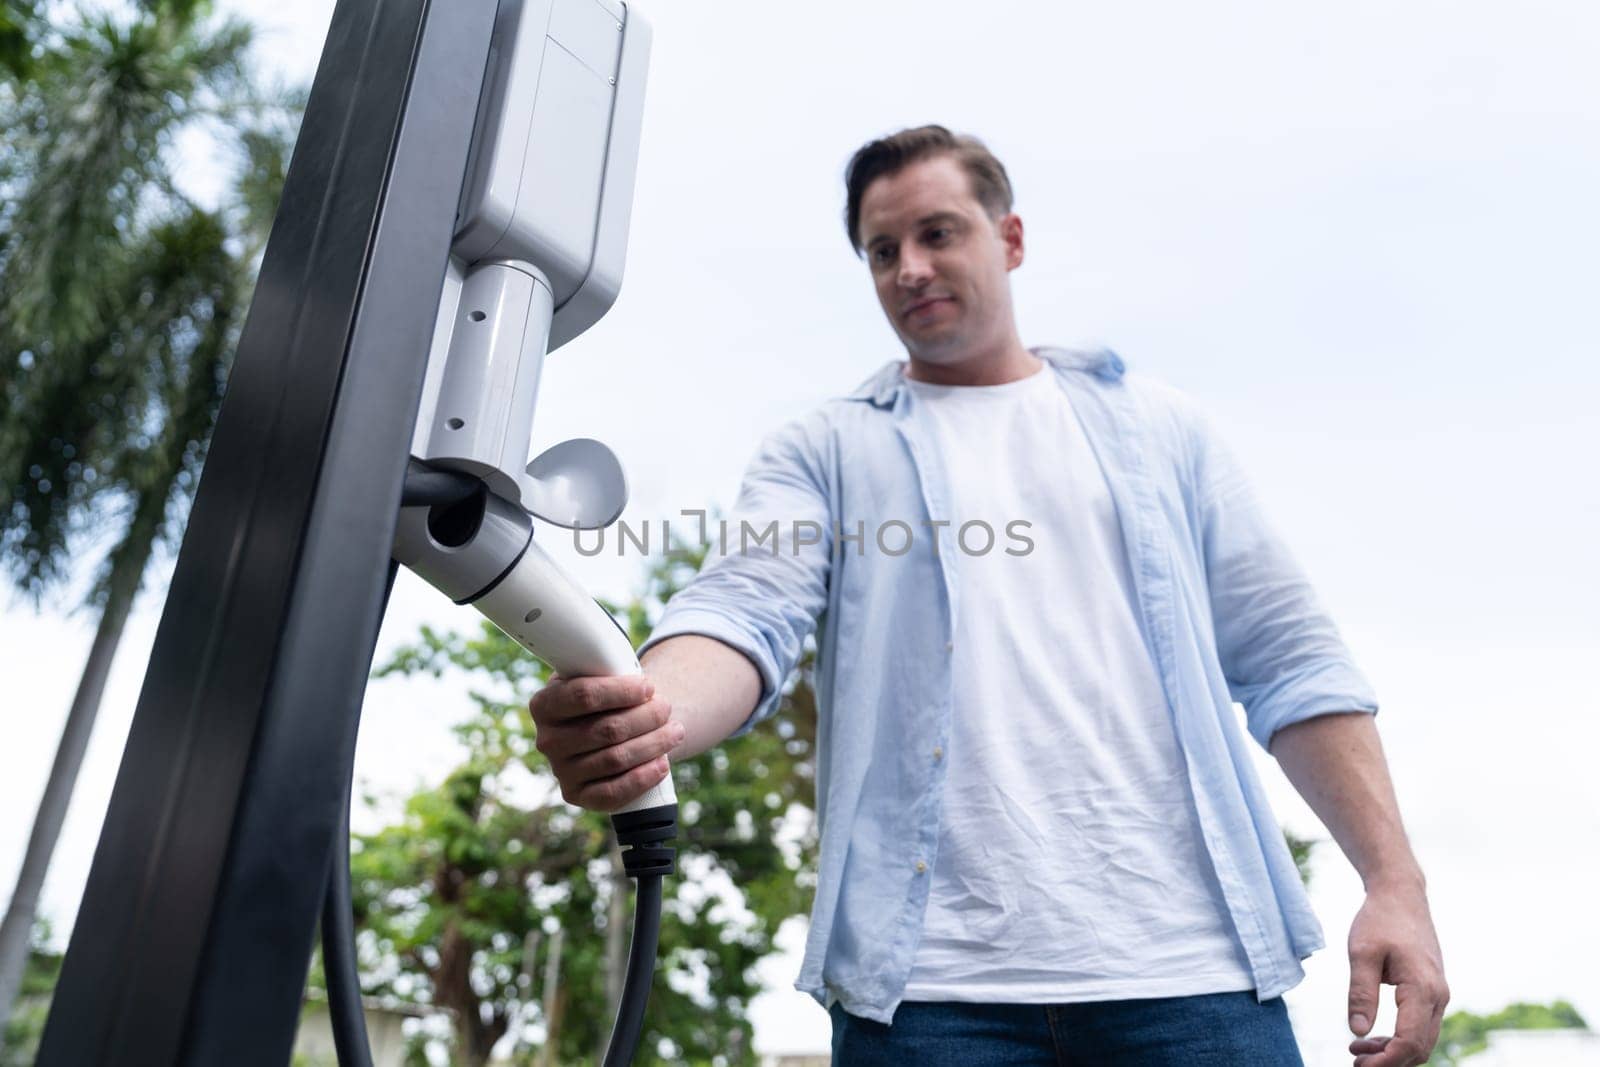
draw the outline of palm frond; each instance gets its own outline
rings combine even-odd
[[[181,447],[196,453],[208,432],[244,284],[238,263],[253,237],[229,237],[230,219],[202,212],[175,190],[170,171],[174,139],[198,117],[253,94],[244,61],[252,31],[240,21],[202,22],[209,4],[153,2],[133,19],[96,16],[57,30],[26,81],[0,95],[0,123],[15,133],[0,152],[0,429],[0,556],[16,583],[36,598],[66,572],[69,547],[85,525],[103,529],[106,518],[133,522],[123,541],[137,542],[166,523],[166,502],[151,516],[147,493],[167,502],[174,477],[188,468],[161,450],[172,433],[189,434]],[[200,416],[185,418],[186,384],[201,381],[213,399]],[[215,366],[197,376],[190,372],[197,353],[210,353]]]

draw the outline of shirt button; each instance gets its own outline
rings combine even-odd
[[[916,864],[916,871],[920,874],[926,872],[927,866],[924,861],[919,860]]]
[[[943,752],[942,747],[935,747],[933,750],[933,757],[935,761],[942,759]]]
[[[947,641],[944,645],[946,652],[953,651],[953,641]]]

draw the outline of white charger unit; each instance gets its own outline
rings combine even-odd
[[[469,604],[564,676],[636,674],[640,669],[630,641],[612,617],[533,542],[533,516],[569,527],[598,528],[616,520],[627,498],[626,481],[613,453],[597,441],[581,438],[556,445],[528,463],[540,374],[546,354],[587,330],[611,307],[621,286],[636,167],[650,38],[648,26],[628,5],[611,0],[500,0],[491,49],[412,445],[412,456],[431,469],[458,472],[484,483],[463,499],[402,507],[393,556],[459,604]],[[647,811],[674,802],[671,775],[621,811]]]
[[[630,7],[615,0],[501,0],[474,136],[474,153],[463,185],[450,261],[440,304],[412,453],[429,464],[479,476],[499,495],[532,507],[525,470],[543,357],[591,327],[613,305],[622,281],[641,125],[650,28]]]

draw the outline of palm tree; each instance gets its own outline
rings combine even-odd
[[[293,108],[252,99],[243,62],[252,34],[236,20],[214,24],[197,0],[149,0],[128,17],[82,16],[70,26],[45,31],[25,57],[24,76],[0,91],[0,119],[10,138],[0,152],[0,563],[16,586],[36,602],[68,579],[84,544],[109,545],[85,601],[101,614],[0,935],[0,1033],[14,998],[38,898],[122,632],[152,556],[174,540],[198,473],[292,138]],[[184,197],[171,176],[177,133],[201,123],[221,131],[243,118],[255,124],[229,134],[246,162],[229,206],[209,211]]]
[[[32,43],[32,34],[38,23],[35,0],[0,0],[0,73],[18,77],[25,76],[29,68]]]

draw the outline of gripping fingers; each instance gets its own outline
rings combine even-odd
[[[568,772],[575,781],[584,782],[613,777],[668,753],[680,743],[685,735],[682,724],[669,722],[640,736],[633,737],[621,743],[583,755],[571,761]]]
[[[662,756],[619,775],[591,782],[581,787],[568,801],[585,809],[612,812],[640,796],[667,777],[669,770],[668,757]]]
[[[669,720],[672,708],[664,699],[653,698],[638,706],[619,711],[606,711],[575,720],[551,722],[538,727],[535,743],[537,749],[561,769],[563,764],[578,760],[587,754],[606,750],[656,730]]]
[[[533,696],[529,705],[535,722],[541,725],[578,719],[599,712],[631,707],[649,700],[654,695],[654,684],[648,677],[641,675],[617,675],[553,680]]]

